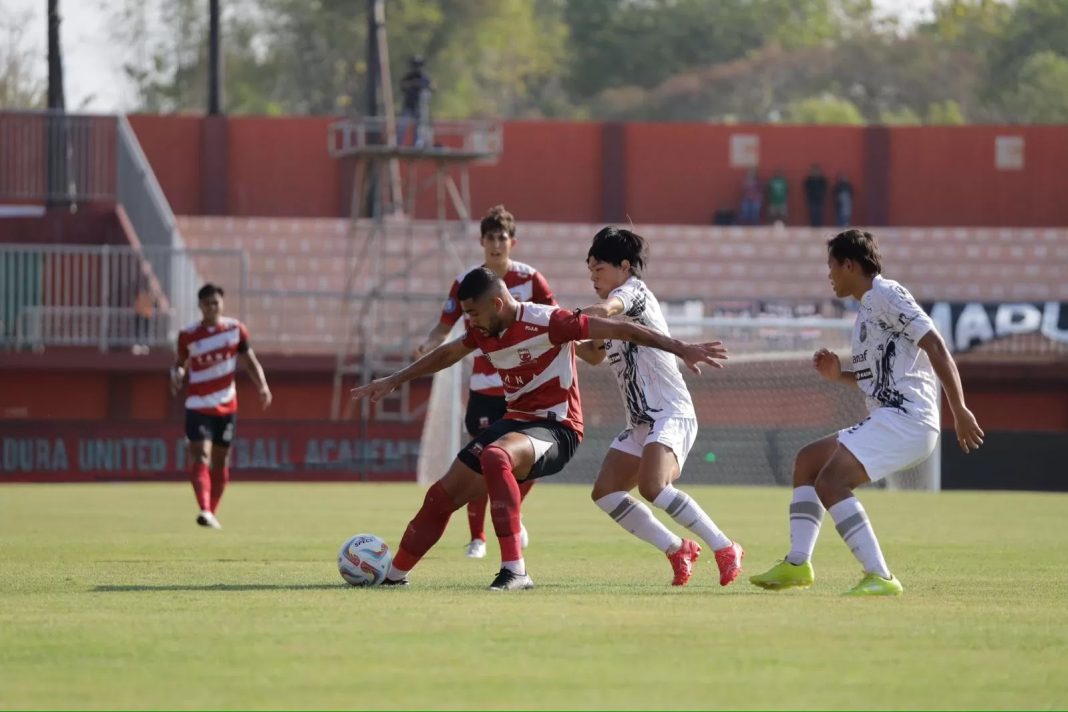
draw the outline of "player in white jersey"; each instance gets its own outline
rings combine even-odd
[[[837,298],[854,297],[860,303],[852,340],[852,370],[843,369],[838,356],[824,348],[814,354],[813,365],[824,379],[862,390],[870,415],[856,425],[803,446],[795,460],[790,518],[791,549],[786,558],[764,573],[750,578],[755,585],[774,590],[812,585],[814,576],[811,559],[824,511],[829,511],[838,531],[863,567],[864,577],[847,595],[898,595],[903,591],[900,581],[891,574],[864,509],[852,492],[856,487],[919,464],[933,453],[939,434],[938,402],[940,381],[951,410],[959,446],[967,454],[982,445],[984,433],[965,403],[957,367],[932,322],[904,287],[881,276],[881,257],[872,234],[854,228],[838,234],[828,242],[829,277]]]
[[[597,506],[626,530],[665,553],[673,569],[672,585],[686,585],[702,548],[695,541],[678,537],[655,517],[648,507],[628,493],[636,487],[642,496],[706,542],[713,549],[720,574],[720,584],[726,586],[739,576],[744,549],[725,535],[689,495],[674,487],[694,442],[698,427],[693,404],[674,355],[630,342],[614,340],[604,342],[601,354],[606,354],[617,379],[627,415],[626,429],[614,440],[605,456],[591,495]],[[646,239],[630,230],[607,227],[597,233],[588,252],[587,263],[594,289],[602,301],[579,311],[588,315],[615,318],[640,324],[665,335],[670,335],[658,301],[640,277],[647,259]]]

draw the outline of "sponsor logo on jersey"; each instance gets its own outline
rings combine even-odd
[[[858,381],[868,380],[873,377],[872,370],[870,369],[862,369],[855,372],[855,379]]]
[[[867,360],[867,350],[866,350],[860,354],[854,355],[852,358],[852,362],[854,365],[863,362]]]

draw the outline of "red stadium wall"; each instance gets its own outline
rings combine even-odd
[[[807,222],[801,183],[811,163],[820,163],[831,180],[839,169],[847,173],[857,190],[855,222],[904,226],[1031,226],[1068,224],[1068,201],[1061,199],[1067,180],[1061,166],[1068,164],[1068,126],[995,127],[839,127],[691,124],[617,124],[517,121],[505,123],[505,151],[498,164],[472,167],[471,176],[472,203],[476,213],[502,201],[523,220],[557,222],[597,222],[630,218],[639,223],[708,224],[716,208],[738,206],[743,170],[728,166],[730,135],[742,133],[758,135],[761,173],[765,178],[781,167],[791,183],[790,224]],[[206,118],[140,115],[130,119],[175,213],[256,216],[337,217],[347,213],[351,172],[326,153],[328,117],[226,118],[220,128],[205,132]],[[1019,170],[996,170],[994,138],[1004,135],[1024,137],[1024,166]],[[433,217],[433,196],[424,195],[418,210],[420,217]]]

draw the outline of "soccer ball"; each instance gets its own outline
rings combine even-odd
[[[387,544],[378,536],[371,534],[357,534],[345,541],[338,554],[338,569],[341,576],[345,581],[353,586],[376,586],[382,582],[392,563],[392,555]]]

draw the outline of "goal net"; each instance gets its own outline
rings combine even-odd
[[[837,352],[845,364],[849,361],[852,318],[815,318],[712,317],[693,319],[668,319],[672,334],[688,341],[722,340],[732,354],[725,369],[706,368],[700,377],[683,370],[699,419],[699,432],[683,472],[687,482],[702,484],[761,485],[791,485],[794,456],[804,444],[862,420],[867,413],[860,391],[822,380],[811,366],[812,353],[823,346]],[[620,395],[608,363],[593,367],[579,361],[579,376],[585,423],[585,437],[579,451],[564,470],[551,481],[592,484],[608,446],[624,427]],[[463,405],[460,397],[466,395],[465,374],[459,364],[435,377],[423,438],[424,451],[420,453],[419,481],[427,483],[439,478],[461,444]],[[940,442],[932,456],[912,469],[896,474],[877,487],[940,490]]]

